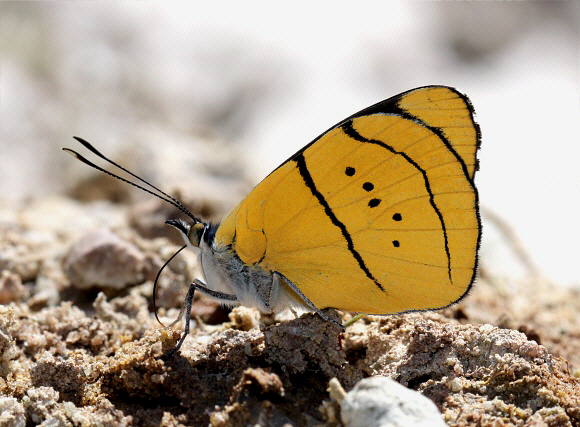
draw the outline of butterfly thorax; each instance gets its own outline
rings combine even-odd
[[[283,283],[277,275],[262,268],[259,264],[249,265],[243,262],[231,246],[221,244],[215,241],[209,241],[204,239],[200,242],[198,254],[199,260],[207,286],[211,290],[236,296],[237,301],[220,301],[227,305],[242,305],[255,308],[265,313],[276,313],[288,307],[302,308],[300,304],[292,294],[291,290]]]

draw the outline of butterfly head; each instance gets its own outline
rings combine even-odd
[[[202,239],[207,225],[202,222],[196,222],[192,225],[180,219],[173,219],[171,220],[167,220],[165,223],[174,227],[181,233],[185,243],[189,246],[199,247],[200,243]]]

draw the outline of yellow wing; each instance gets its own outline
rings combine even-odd
[[[479,143],[479,129],[473,119],[473,110],[467,98],[450,87],[430,86],[409,91],[361,111],[335,126],[302,149],[263,180],[224,221],[216,233],[216,240],[233,248],[244,262],[281,273],[296,285],[319,309],[331,307],[349,311],[379,314],[441,308],[459,300],[468,290],[475,276],[481,228],[478,210],[478,198],[473,178],[477,166],[476,153]]]

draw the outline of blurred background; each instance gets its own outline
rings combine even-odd
[[[192,198],[218,199],[226,214],[251,188],[289,156],[338,121],[367,106],[414,87],[432,84],[451,85],[471,97],[484,138],[479,154],[481,169],[475,178],[485,212],[481,265],[491,273],[516,277],[527,273],[492,215],[497,215],[518,236],[533,262],[550,281],[567,286],[580,286],[579,260],[580,152],[580,2],[470,2],[360,1],[344,7],[316,2],[223,2],[125,1],[121,2],[0,2],[0,204],[22,208],[37,198],[75,193],[78,184],[95,173],[62,152],[61,147],[79,148],[72,135],[85,138],[114,159],[170,191],[179,185]]]

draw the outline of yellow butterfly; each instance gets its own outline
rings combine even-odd
[[[478,166],[476,154],[480,144],[480,130],[474,119],[474,110],[468,98],[449,86],[426,86],[405,92],[367,108],[338,123],[288,159],[257,185],[221,223],[203,222],[188,211],[176,200],[151,185],[165,197],[154,194],[179,208],[191,218],[190,224],[180,219],[166,221],[181,232],[187,245],[198,252],[205,281],[194,279],[182,309],[188,316],[195,289],[229,305],[239,304],[256,308],[263,312],[278,312],[287,307],[316,312],[328,319],[321,310],[328,307],[367,314],[386,314],[443,308],[460,300],[468,291],[475,277],[481,230],[477,192],[473,179]],[[76,138],[92,152],[118,167],[85,141]],[[65,149],[83,162],[102,170],[72,150]],[[187,334],[187,329],[176,350],[180,347]]]

